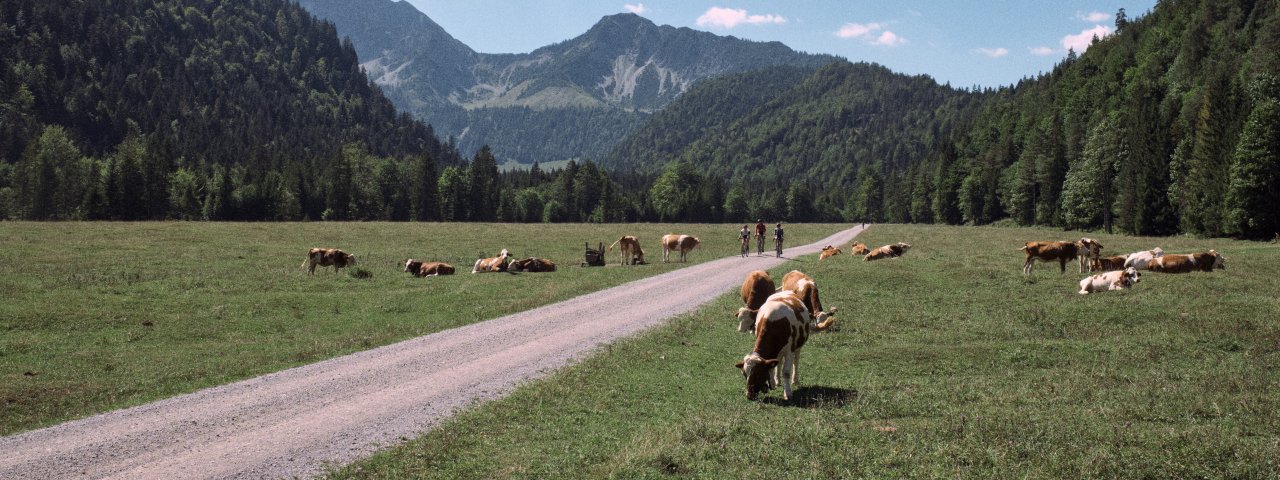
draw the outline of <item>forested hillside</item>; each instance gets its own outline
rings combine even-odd
[[[399,113],[359,69],[353,45],[339,41],[333,24],[318,21],[294,3],[277,0],[144,0],[76,1],[11,0],[0,4],[0,217],[43,219],[111,218],[116,219],[192,218],[232,219],[409,217],[415,194],[402,187],[380,192],[375,177],[412,172],[416,165],[460,163],[453,150],[436,139],[430,128]],[[395,213],[382,202],[356,202],[352,190],[402,197]]]

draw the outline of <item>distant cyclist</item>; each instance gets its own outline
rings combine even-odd
[[[763,246],[764,238],[766,231],[766,227],[762,219],[758,219],[758,222],[755,226],[755,235],[757,242],[758,256],[763,256]]]
[[[777,257],[781,257],[782,255],[784,236],[784,230],[782,226],[782,223],[778,223],[774,230],[774,236],[776,252]]]
[[[739,233],[740,237],[741,249],[741,256],[746,258],[749,254],[749,245],[750,231],[745,223]]]

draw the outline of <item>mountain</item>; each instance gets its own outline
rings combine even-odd
[[[489,144],[496,156],[530,162],[602,155],[650,113],[661,109],[701,80],[774,65],[819,66],[834,61],[836,57],[798,53],[778,42],[755,42],[688,29],[657,25],[635,14],[608,15],[581,36],[523,54],[481,54],[470,50],[405,1],[384,0],[300,0],[300,4],[318,16],[333,21],[341,34],[351,38],[370,77],[398,107],[433,125],[442,135],[455,136],[462,151],[470,152]]]

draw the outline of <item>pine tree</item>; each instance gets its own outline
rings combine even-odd
[[[1230,179],[1226,200],[1226,213],[1224,223],[1226,233],[1252,238],[1271,238],[1280,232],[1280,158],[1280,98],[1268,95],[1260,99],[1250,114],[1235,150],[1229,175]],[[1269,77],[1265,81],[1272,84],[1275,91],[1277,82]]]
[[[415,156],[415,171],[412,177],[413,219],[420,221],[433,221],[439,219],[440,213],[438,188],[439,178],[435,161],[430,154],[423,153]]]

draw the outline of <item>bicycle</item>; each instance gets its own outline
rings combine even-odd
[[[781,259],[782,256],[783,246],[783,240],[779,238],[775,240],[775,246],[776,256]]]
[[[741,237],[741,253],[740,253],[742,257],[749,257],[749,237]]]

